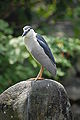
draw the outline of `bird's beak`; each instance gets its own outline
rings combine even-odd
[[[24,31],[22,35],[23,38],[26,34],[26,31]]]
[[[28,32],[29,31],[24,31],[22,35],[23,38]]]

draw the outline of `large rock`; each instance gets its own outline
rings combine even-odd
[[[48,79],[44,79],[46,80],[40,80],[36,81],[32,80],[23,81],[9,88],[0,95],[0,120],[72,120],[72,116],[70,106],[69,100],[67,96],[66,92],[63,86],[59,83],[55,81]]]

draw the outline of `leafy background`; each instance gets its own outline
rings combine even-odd
[[[44,79],[45,78],[51,78],[56,80],[62,83],[65,87],[67,86],[71,88],[72,85],[74,85],[74,89],[76,87],[75,91],[79,87],[78,92],[79,94],[80,86],[80,35],[80,0],[51,0],[31,0],[27,1],[23,0],[8,0],[4,1],[0,1],[0,93],[1,93],[10,86],[20,81],[25,80],[26,80],[32,77],[36,77],[39,71],[40,67],[40,66],[37,62],[33,60],[32,56],[29,54],[24,45],[23,40],[21,36],[23,31],[22,28],[26,25],[30,25],[34,28],[37,33],[42,34],[48,43],[54,56],[56,60],[57,68],[57,75],[54,79],[49,72],[45,70],[43,74]],[[77,103],[79,107],[79,112],[80,110],[80,95],[78,95],[79,99],[72,99],[70,95],[71,104],[76,103]],[[75,117],[75,120],[78,120],[78,118]],[[71,92],[69,91],[68,95]],[[74,109],[75,111],[75,106]]]
[[[22,80],[25,80],[29,78],[34,77],[36,76],[40,68],[40,65],[33,60],[32,57],[27,51],[24,45],[21,35],[23,31],[22,30],[23,26],[27,25],[31,25],[38,33],[42,34],[48,43],[54,56],[56,60],[57,66],[57,75],[55,79],[58,80],[65,79],[65,77],[68,73],[69,68],[75,65],[75,61],[76,61],[80,54],[80,42],[79,38],[80,26],[79,28],[80,22],[80,10],[79,1],[75,0],[75,2],[70,0],[69,2],[67,1],[60,1],[62,0],[57,1],[47,0],[48,1],[36,0],[29,0],[31,1],[19,0],[21,1],[14,0],[12,1],[8,0],[6,1],[0,1],[0,92],[1,92],[10,86]],[[69,35],[63,31],[63,33],[61,28],[58,28],[61,30],[56,30],[56,24],[58,24],[58,22],[62,22],[63,25],[65,20],[67,22],[65,23],[71,22],[69,28],[72,24],[73,28],[73,29],[72,33],[68,33],[71,35]],[[43,76],[47,78],[52,78],[51,74],[49,74],[45,69]]]
[[[0,20],[0,24],[2,25],[0,28],[0,43],[1,41],[0,48],[0,87],[0,91],[2,91],[7,87],[21,80],[25,80],[31,77],[32,77],[36,76],[40,68],[40,65],[35,61],[34,61],[32,57],[28,52],[25,47],[21,36],[15,37],[13,35],[13,30],[9,27],[8,23],[2,20]],[[48,35],[44,35],[43,37],[45,38],[49,45],[56,60],[57,66],[57,75],[55,79],[58,80],[66,76],[67,74],[68,69],[73,65],[71,64],[75,64],[75,60],[76,58],[80,53],[80,40],[77,38],[60,37],[56,37]],[[43,77],[44,75],[47,78],[52,78],[51,74],[49,74],[45,69]]]

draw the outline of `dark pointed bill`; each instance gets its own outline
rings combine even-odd
[[[22,35],[23,38],[27,33],[29,31],[24,31]]]

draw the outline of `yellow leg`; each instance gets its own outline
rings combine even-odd
[[[34,79],[37,80],[43,80],[42,75],[44,68],[42,65],[41,68],[36,78]]]

